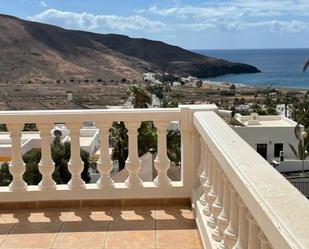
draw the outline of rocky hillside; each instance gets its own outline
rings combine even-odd
[[[254,73],[259,72],[258,68],[249,65],[236,63],[197,54],[162,42],[143,39],[135,39],[120,35],[112,34],[99,34],[80,31],[68,30],[54,26],[22,20],[11,16],[0,15],[0,82],[14,82],[27,81],[38,82],[71,79],[101,79],[106,81],[117,80],[123,78],[140,80],[143,72],[166,72],[184,76],[189,75],[201,77],[216,76],[233,73]]]

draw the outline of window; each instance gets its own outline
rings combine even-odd
[[[280,151],[283,151],[283,144],[281,143],[278,143],[274,144],[274,157],[280,157]]]

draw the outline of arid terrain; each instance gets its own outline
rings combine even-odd
[[[259,71],[256,67],[244,64],[231,62],[224,60],[202,55],[158,41],[132,38],[126,36],[114,34],[99,34],[80,31],[68,30],[50,25],[22,20],[12,16],[0,15],[0,82],[11,84],[18,83],[52,83],[57,81],[70,80],[77,82],[81,80],[101,80],[107,82],[124,79],[130,81],[141,80],[144,72],[164,72],[186,76],[190,75],[200,77],[217,76],[232,73],[254,73]]]

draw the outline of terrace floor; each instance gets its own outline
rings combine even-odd
[[[36,210],[0,211],[0,248],[11,249],[31,248],[32,249],[45,249],[49,248],[60,249],[77,249],[81,248],[86,249],[157,249],[201,249],[202,247],[192,212],[189,207],[182,206],[144,207],[130,207],[78,208],[68,208]]]

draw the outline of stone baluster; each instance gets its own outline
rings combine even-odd
[[[25,164],[22,159],[21,144],[21,132],[23,128],[23,124],[7,124],[7,127],[10,132],[11,144],[11,161],[9,165],[9,169],[10,173],[13,177],[13,179],[9,186],[9,190],[12,191],[24,191],[27,189],[27,185],[23,179],[23,173],[24,175],[26,169]]]
[[[209,194],[212,187],[212,185],[213,179],[212,181],[213,176],[212,171],[213,173],[213,164],[212,155],[208,149],[207,158],[206,156],[207,166],[207,174],[208,176],[204,184],[203,188],[205,193],[206,199],[206,204],[203,210],[203,212],[206,216],[210,216],[211,215],[210,204],[209,200],[208,195]]]
[[[237,240],[238,234],[238,212],[237,199],[238,195],[232,185],[230,183],[229,187],[230,185],[229,191],[230,189],[230,218],[228,226],[224,233],[224,244],[226,249],[232,249]]]
[[[211,228],[215,228],[216,226],[216,222],[213,210],[213,205],[216,200],[217,196],[217,163],[214,158],[212,162],[213,163],[212,172],[213,177],[212,178],[212,187],[209,193],[208,194],[208,201],[211,214],[210,215],[207,221],[207,223]]]
[[[156,169],[158,174],[156,178],[154,180],[154,185],[159,186],[157,187],[163,186],[167,186],[171,185],[171,181],[167,174],[167,172],[170,166],[170,161],[167,155],[167,129],[170,123],[166,122],[161,122],[155,121],[155,126],[157,129],[157,134],[158,138],[157,143],[158,148],[157,156],[154,162],[155,168]]]
[[[200,181],[200,186],[202,191],[197,192],[202,194],[201,195],[199,199],[200,204],[204,206],[206,205],[207,199],[207,194],[205,194],[205,187],[204,187],[207,177],[207,165],[208,167],[206,160],[208,152],[208,149],[203,140],[201,136],[200,138],[201,150],[200,163],[201,173],[199,177]]]
[[[212,235],[213,239],[217,241],[221,241],[223,237],[223,236],[219,229],[218,222],[218,217],[220,214],[223,208],[223,200],[224,184],[222,176],[223,173],[221,169],[218,168],[217,171],[217,197],[215,202],[213,206],[213,212],[216,225],[216,227],[213,231]]]
[[[272,249],[272,247],[270,243],[263,232],[261,230],[258,235],[258,236],[260,243],[260,247],[258,248],[263,249]]]
[[[55,165],[52,159],[51,154],[51,138],[50,134],[52,127],[53,129],[53,124],[49,124],[43,123],[45,124],[38,124],[37,126],[40,131],[41,143],[41,158],[40,162],[38,166],[40,172],[42,176],[42,180],[39,184],[39,189],[42,190],[52,190],[56,189],[56,184],[52,177],[55,167]]]
[[[238,231],[238,238],[236,243],[233,248],[234,249],[248,249],[248,222],[247,218],[248,210],[244,203],[243,202],[239,196],[238,201],[239,218]]]
[[[259,249],[259,240],[258,238],[259,228],[254,218],[250,212],[249,211],[247,217],[249,224],[249,228],[248,249]]]
[[[129,187],[137,187],[142,186],[142,181],[139,176],[139,172],[141,168],[141,164],[138,155],[138,147],[137,138],[138,134],[137,130],[139,127],[139,123],[135,122],[129,122],[125,124],[128,130],[129,148],[128,157],[126,161],[126,168],[129,173],[129,175],[125,182],[126,186]]]
[[[226,230],[229,223],[230,217],[230,189],[229,191],[230,186],[228,178],[224,175],[223,176],[224,187],[223,202],[223,208],[218,218],[218,225],[219,233],[221,236],[221,242],[218,246],[218,249],[226,249],[223,237],[224,235],[224,231]]]
[[[68,184],[68,188],[71,189],[81,189],[85,188],[85,182],[81,179],[81,174],[84,168],[84,165],[80,155],[80,131],[81,125],[78,123],[70,123],[67,125],[70,130],[71,153],[71,157],[68,165],[68,169],[71,174],[71,179]]]
[[[97,168],[100,173],[100,177],[97,182],[97,186],[100,188],[109,187],[113,187],[114,183],[110,176],[110,173],[112,169],[112,162],[109,151],[109,130],[111,126],[109,123],[97,123],[96,125],[99,130],[100,142],[100,155],[99,159],[97,163]]]

